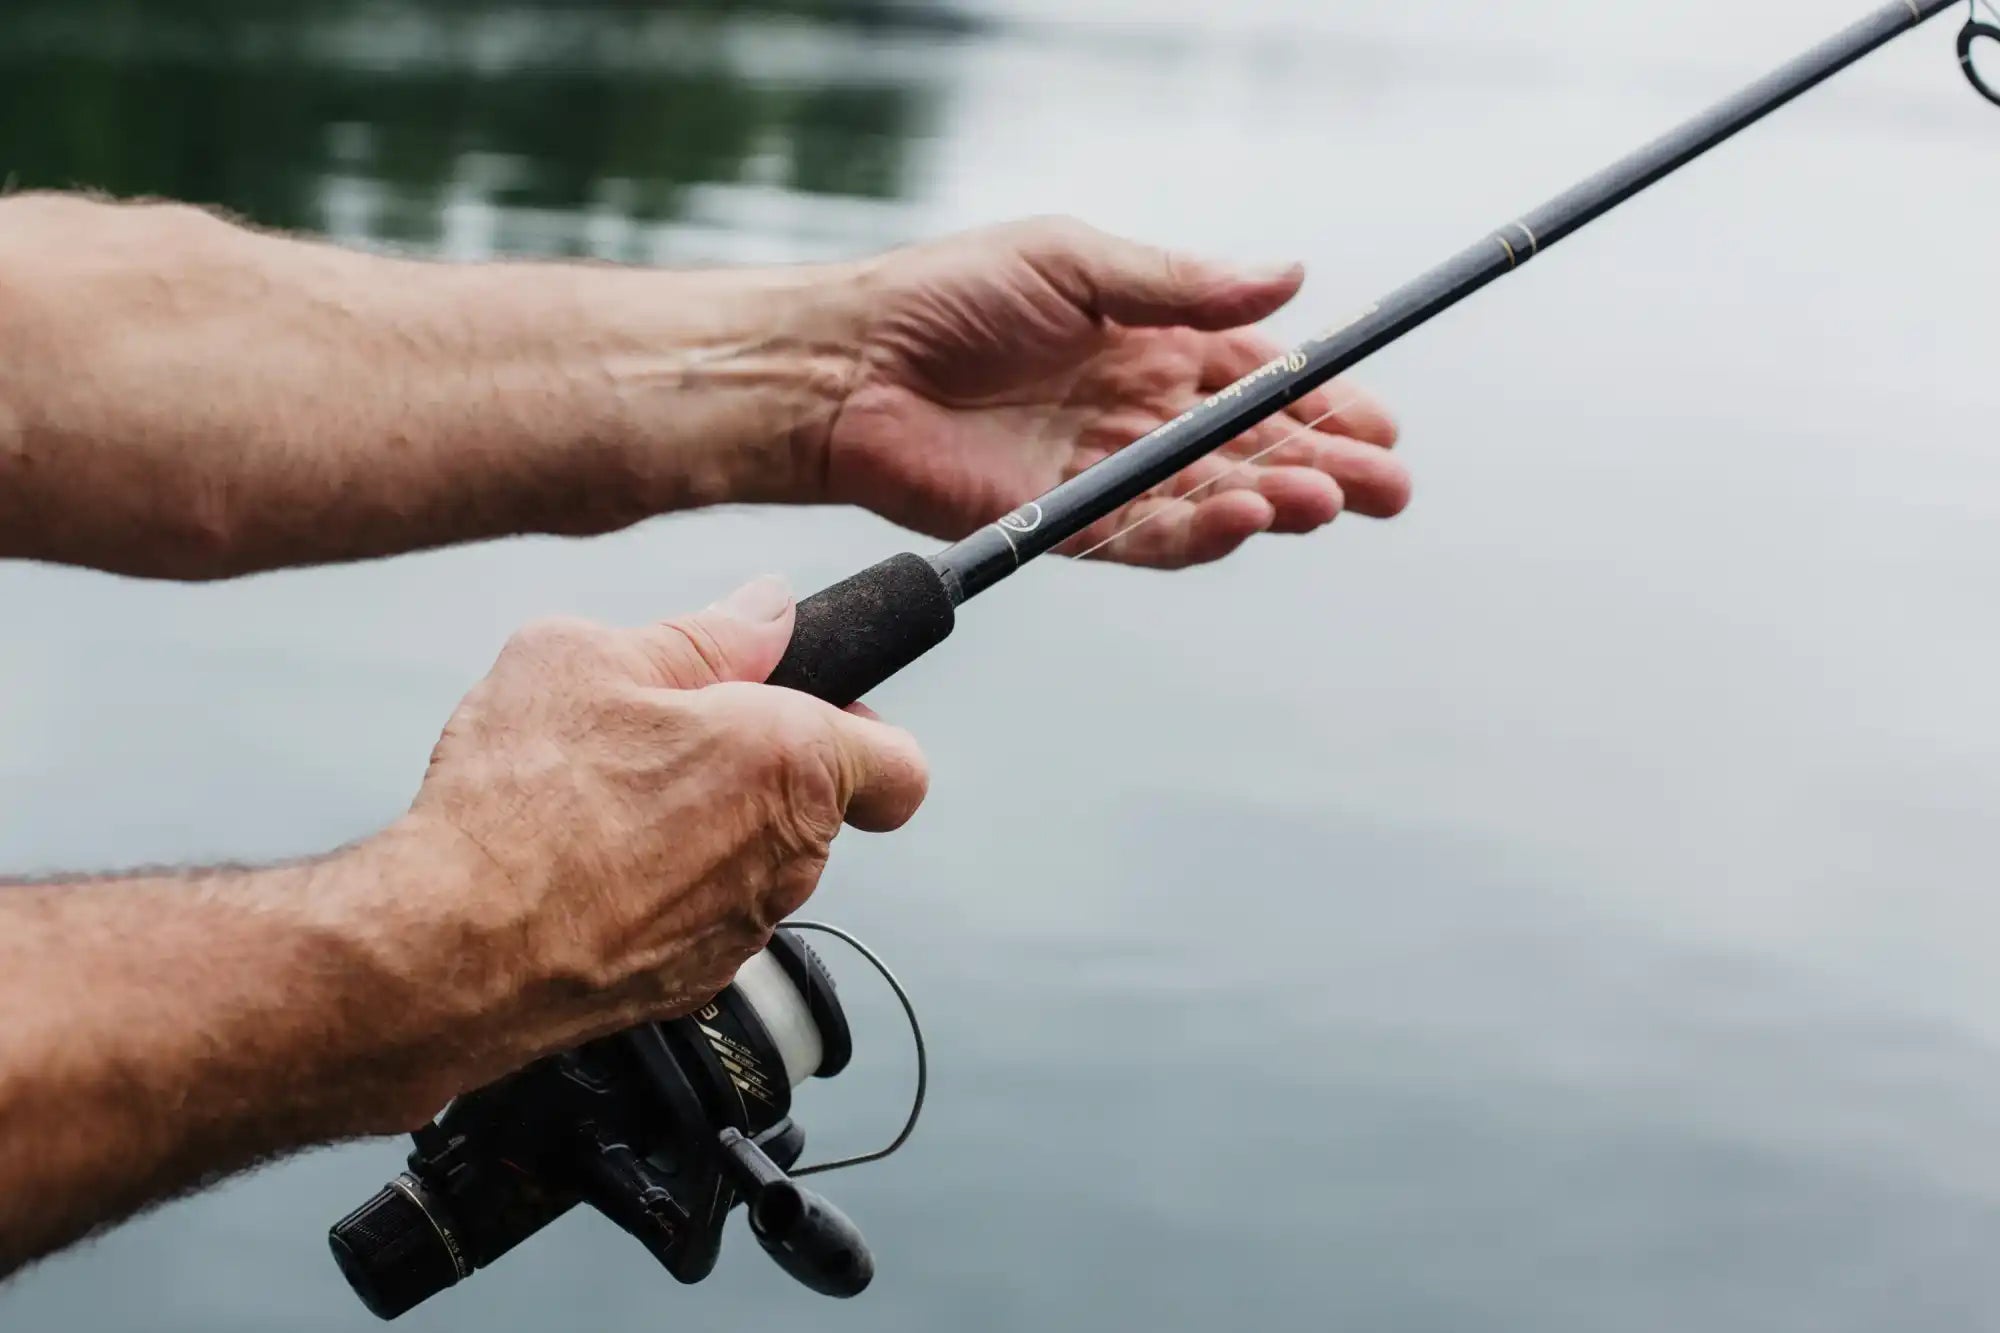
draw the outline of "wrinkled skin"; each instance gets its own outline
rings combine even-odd
[[[976,232],[893,253],[874,264],[863,281],[862,368],[827,437],[824,498],[860,504],[929,535],[954,540],[1037,496],[1281,354],[1280,345],[1248,327],[1290,301],[1304,281],[1299,267],[1250,276],[1103,234],[1072,220],[1040,220]],[[1330,522],[1345,509],[1380,518],[1399,513],[1411,496],[1408,472],[1390,452],[1398,430],[1381,404],[1360,389],[1336,381],[1101,523],[1065,549],[1084,551],[1145,518],[1145,525],[1095,552],[1100,558],[1162,568],[1217,560],[1260,532],[1306,533]],[[1296,435],[1252,465],[1244,460]]]
[[[638,1022],[688,1012],[714,995],[812,893],[843,823],[878,832],[898,828],[914,814],[927,788],[926,764],[913,739],[862,710],[839,711],[801,694],[761,685],[790,640],[794,607],[781,582],[764,579],[699,615],[627,631],[566,619],[533,624],[510,640],[490,674],[462,703],[440,740],[405,829],[427,840],[463,841],[487,864],[481,893],[438,900],[434,916],[398,906],[398,929],[417,953],[458,957],[471,985],[461,1001],[483,1041],[476,1064],[449,1071],[452,1087],[426,1089],[406,1110],[418,1120],[437,1109],[434,1102],[576,1041]]]
[[[854,263],[749,271],[678,272],[564,264],[427,265],[255,232],[182,207],[13,196],[0,205],[0,554],[159,578],[212,579],[526,533],[590,534],[709,503],[853,503],[945,540],[1002,516],[1275,357],[1280,349],[1251,329],[1298,293],[1300,270],[1244,274],[1052,219],[992,228]],[[447,725],[412,808],[378,836],[302,861],[0,885],[0,1274],[154,1202],[304,1146],[416,1126],[457,1095],[583,1039],[698,1007],[812,894],[841,828],[896,829],[925,797],[925,761],[910,737],[873,717],[764,685],[795,623],[789,592],[760,582],[699,614],[633,630],[546,621],[517,634]],[[1259,532],[1307,533],[1343,513],[1394,515],[1410,494],[1388,415],[1361,391],[1334,384],[1085,534],[1071,551],[1170,568],[1219,559]]]

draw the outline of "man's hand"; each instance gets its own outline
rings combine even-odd
[[[844,264],[683,272],[572,264],[443,264],[394,259],[245,230],[191,209],[24,195],[0,198],[0,553],[150,576],[207,579],[284,566],[363,558],[517,533],[598,534],[675,509],[756,501],[855,502],[929,535],[954,539],[1030,499],[1271,359],[1280,349],[1250,328],[1298,291],[1299,270],[1246,276],[1062,222],[1025,222]],[[1101,552],[1133,563],[1176,566],[1217,558],[1258,531],[1306,532],[1347,509],[1386,517],[1406,504],[1409,486],[1384,409],[1360,391],[1334,384],[1108,520],[1070,549],[1092,545],[1148,514],[1156,519]],[[1312,421],[1318,424],[1255,465],[1238,464]]]
[[[826,438],[822,467],[825,498],[859,504],[935,537],[955,539],[1049,489],[1274,358],[1282,349],[1246,326],[1273,313],[1299,290],[1300,268],[1247,275],[1103,234],[1071,220],[1046,220],[997,228],[891,254],[865,269],[855,297],[862,365]],[[1088,550],[1144,518],[1145,525],[1103,547],[1099,555],[1136,564],[1177,567],[1218,559],[1261,531],[1307,532],[1333,520],[1345,508],[1376,517],[1394,516],[1410,498],[1408,471],[1389,453],[1397,427],[1372,396],[1336,382],[1084,533],[1069,549]],[[1250,465],[1243,461],[1294,433],[1299,437]]]
[[[760,684],[789,642],[794,608],[782,585],[765,581],[697,615],[632,631],[561,621],[520,633],[449,724],[410,812],[383,834],[328,857],[280,867],[0,887],[0,1274],[159,1199],[302,1146],[416,1127],[458,1094],[583,1039],[690,1010],[721,989],[814,889],[842,822],[886,831],[908,820],[926,794],[925,761],[910,737],[859,710],[840,712],[803,695]]]
[[[719,992],[814,890],[843,821],[870,831],[891,831],[910,819],[926,793],[925,761],[912,738],[861,710],[841,712],[799,693],[760,685],[790,641],[795,606],[781,581],[750,584],[701,614],[633,631],[576,621],[545,621],[518,634],[450,721],[401,836],[475,853],[480,889],[398,895],[365,910],[391,925],[383,947],[403,953],[413,983],[451,971],[460,1018],[483,1037],[469,1063],[443,1071],[398,1118],[422,1119],[456,1093],[591,1036],[694,1009]]]

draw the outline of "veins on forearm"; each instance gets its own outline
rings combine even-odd
[[[157,577],[207,580],[287,565],[353,560],[524,532],[580,535],[608,531],[670,509],[734,501],[816,499],[818,443],[848,381],[851,312],[839,269],[685,273],[591,265],[430,263],[377,256],[241,229],[191,210],[15,198],[0,202],[0,552]]]

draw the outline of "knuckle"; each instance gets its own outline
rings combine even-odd
[[[820,726],[814,735],[796,730],[791,733],[776,775],[776,821],[782,844],[795,856],[802,853],[823,856],[844,820],[849,789],[846,757],[828,729]]]
[[[822,846],[837,828],[844,813],[847,762],[834,728],[818,713],[819,707],[802,696],[764,686],[740,685],[704,691],[716,728],[737,751],[749,785],[764,795],[775,844],[789,855],[800,849]]]
[[[783,793],[787,807],[799,815],[813,820],[816,828],[825,825],[830,813],[835,826],[844,806],[845,760],[839,747],[830,736],[823,733],[817,736],[794,735],[783,769]]]
[[[684,696],[684,707],[699,710],[716,730],[740,748],[768,756],[782,750],[795,723],[794,711],[787,706],[798,696],[771,687],[745,682],[720,682],[714,687]]]
[[[1019,238],[1031,247],[1043,250],[1070,250],[1082,245],[1094,234],[1094,230],[1074,215],[1052,213],[1038,216],[1019,224]]]
[[[774,910],[769,876],[751,876],[742,881],[720,917],[721,932],[718,941],[723,958],[715,980],[719,990],[743,963],[766,945],[783,917]]]
[[[543,617],[530,622],[519,629],[509,640],[508,647],[513,650],[537,654],[559,653],[594,643],[602,631],[592,622],[572,617]]]
[[[768,907],[772,917],[772,929],[805,906],[817,889],[825,868],[825,857],[795,861],[787,872],[778,876],[769,895]],[[765,932],[764,941],[768,942],[769,932]]]
[[[714,680],[725,680],[731,673],[731,663],[727,651],[706,624],[697,618],[684,621],[669,622],[662,627],[667,667],[671,672],[681,665],[698,668]]]

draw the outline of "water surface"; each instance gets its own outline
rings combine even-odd
[[[1420,501],[1397,525],[1352,524],[1178,578],[1050,565],[983,601],[950,646],[877,700],[926,740],[936,795],[903,835],[844,840],[816,910],[865,932],[918,992],[938,1055],[931,1114],[907,1154],[835,1190],[878,1245],[881,1278],[863,1301],[833,1306],[786,1284],[738,1233],[712,1283],[681,1290],[607,1224],[579,1216],[403,1322],[412,1329],[1116,1329],[1963,1330],[2000,1311],[1995,839],[2000,793],[2000,524],[1998,249],[1976,245],[2000,210],[2000,120],[1962,88],[1942,28],[1905,43],[1381,359],[1368,374],[1400,407]],[[269,224],[460,258],[516,252],[694,264],[848,255],[983,221],[1053,210],[1226,257],[1308,259],[1313,282],[1281,332],[1317,327],[1792,53],[1842,16],[1810,0],[1591,7],[1527,0],[1498,15],[1381,0],[882,6],[13,1],[0,18],[0,171],[18,182],[195,197]],[[553,610],[630,622],[701,604],[740,577],[775,567],[814,587],[907,541],[859,514],[732,512],[669,519],[587,544],[537,540],[189,589],[29,567],[0,568],[0,869],[23,872],[310,853],[376,828],[403,808],[442,720],[515,624]],[[0,1289],[0,1326],[186,1333],[373,1328],[325,1258],[323,1228],[395,1168],[401,1149],[383,1142],[313,1154],[154,1215]],[[852,1072],[801,1106],[819,1145],[861,1148],[893,1126],[909,1072],[890,1000],[843,963],[864,1044]]]

